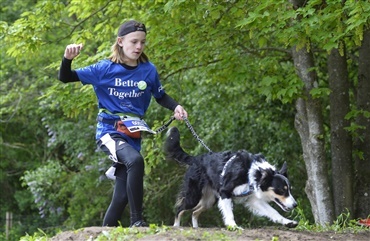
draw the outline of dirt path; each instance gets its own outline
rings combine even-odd
[[[138,228],[132,229],[128,232],[117,231],[113,232],[114,229],[105,227],[89,227],[75,231],[66,231],[55,236],[49,241],[93,241],[98,235],[103,234],[112,238],[109,240],[125,240],[160,241],[183,241],[192,240],[196,241],[205,240],[213,241],[217,240],[224,241],[286,241],[325,241],[329,240],[342,241],[370,241],[370,230],[354,234],[355,233],[345,233],[323,232],[319,233],[313,232],[299,231],[282,228],[271,227],[254,229],[248,229],[236,231],[230,231],[220,228],[201,228],[197,229],[187,228],[169,228],[168,230],[156,232],[149,228]]]

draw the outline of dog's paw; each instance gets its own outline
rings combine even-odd
[[[228,225],[227,228],[228,231],[231,231],[244,230],[244,229],[236,225]]]
[[[293,222],[290,222],[284,225],[287,227],[290,228],[295,228],[298,224],[299,223],[295,221],[291,221]]]

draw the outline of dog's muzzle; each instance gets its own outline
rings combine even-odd
[[[297,203],[294,199],[293,197],[290,197],[286,199],[285,200],[286,203],[283,203],[280,199],[276,198],[274,200],[275,203],[278,204],[278,205],[283,211],[288,212],[292,210],[297,207]]]

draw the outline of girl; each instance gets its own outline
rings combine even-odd
[[[73,59],[78,56],[83,47],[82,44],[70,44],[66,48],[59,72],[59,80],[65,83],[81,81],[83,85],[91,83],[97,97],[99,110],[97,119],[96,138],[98,146],[114,161],[113,167],[108,170],[112,172],[115,183],[113,196],[103,221],[103,226],[117,226],[125,208],[129,203],[131,227],[137,227],[148,226],[143,219],[142,211],[143,201],[143,191],[144,159],[140,153],[141,147],[141,131],[151,131],[147,126],[143,118],[152,97],[162,106],[173,111],[176,119],[180,120],[188,115],[185,109],[167,94],[162,86],[155,66],[150,62],[144,52],[146,37],[146,31],[145,24],[132,20],[123,23],[119,28],[116,41],[112,47],[112,52],[108,59],[104,59],[97,63],[80,69],[72,70],[71,65]],[[110,172],[106,172],[108,177]]]

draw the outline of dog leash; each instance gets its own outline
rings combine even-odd
[[[212,152],[210,148],[204,143],[202,139],[199,138],[199,137],[194,130],[194,129],[187,118],[184,116],[182,116],[182,117],[186,124],[189,129],[195,138],[210,152]],[[158,134],[162,132],[166,129],[167,129],[170,124],[175,120],[175,117],[173,115],[169,120],[155,131],[156,134]]]
[[[162,132],[166,129],[167,129],[170,124],[171,124],[174,119],[175,121],[175,117],[173,116],[171,116],[170,120],[169,120],[155,131],[157,135],[158,134]]]
[[[204,143],[202,139],[199,138],[199,137],[194,130],[194,129],[187,118],[184,116],[182,116],[182,117],[186,124],[189,129],[193,135],[198,141],[199,142],[210,152],[212,152],[210,148]]]

